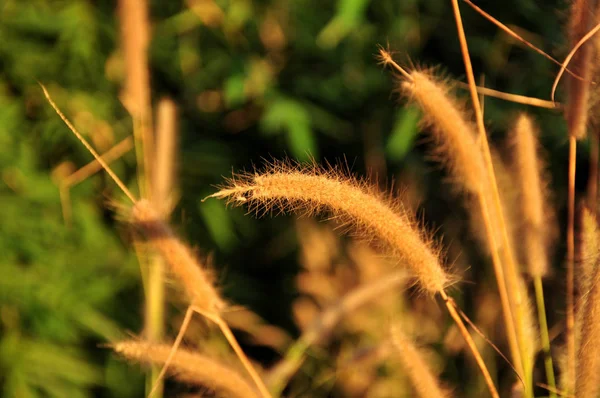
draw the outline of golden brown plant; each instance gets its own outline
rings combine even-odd
[[[483,156],[485,152],[477,143],[474,127],[460,104],[449,95],[449,88],[429,74],[420,72],[405,73],[409,81],[401,83],[402,91],[418,103],[423,110],[424,118],[431,126],[438,147],[436,153],[443,162],[448,165],[453,176],[455,184],[475,196],[483,219],[488,243],[491,253],[503,311],[508,340],[513,361],[519,374],[523,374],[522,356],[523,344],[523,331],[520,312],[522,301],[518,296],[517,281],[518,277],[512,259],[512,251],[505,231],[501,206],[495,206],[496,202],[494,195],[496,191],[495,182],[488,179],[486,171],[489,166]],[[382,51],[381,57],[386,59],[390,55]],[[502,250],[504,256],[503,260],[499,257]]]

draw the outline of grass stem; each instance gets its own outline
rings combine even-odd
[[[549,389],[549,398],[556,398],[556,392],[555,394],[556,384],[552,356],[551,357],[550,342],[546,314],[544,297],[542,280],[541,276],[536,276],[533,280],[536,300],[536,304],[540,327],[542,345],[544,356],[544,361]]]

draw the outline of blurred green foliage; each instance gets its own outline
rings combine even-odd
[[[443,73],[459,78],[464,74],[448,0],[339,0],[335,3],[315,0],[223,0],[189,1],[151,2],[152,40],[149,53],[154,101],[165,95],[174,98],[180,110],[179,206],[173,218],[183,234],[203,251],[214,252],[225,296],[255,309],[271,322],[292,328],[289,303],[294,296],[293,278],[296,271],[295,238],[287,218],[255,220],[216,201],[200,202],[232,170],[248,169],[274,157],[334,162],[344,159],[358,175],[367,175],[369,152],[383,153],[378,171],[391,181],[400,170],[427,167],[417,155],[424,147],[416,141],[418,112],[395,104],[393,79],[374,60],[378,44],[389,45],[400,62],[442,66]],[[142,396],[143,383],[138,371],[115,359],[100,345],[114,340],[127,331],[141,332],[142,292],[138,268],[125,231],[115,222],[109,201],[122,197],[101,172],[71,190],[73,223],[65,226],[57,185],[62,170],[81,167],[92,159],[46,104],[37,82],[45,83],[61,108],[102,152],[132,132],[132,122],[119,100],[124,74],[115,3],[84,0],[3,0],[0,4],[0,204],[0,387],[5,397],[33,397]],[[485,75],[486,85],[504,91],[546,98],[556,66],[514,42],[463,4],[463,15],[477,73]],[[528,31],[533,41],[548,51],[564,52],[560,15],[564,3],[509,0],[478,3],[498,19]],[[564,125],[558,114],[533,109],[542,123],[546,148],[557,160],[553,170],[555,181],[565,181]],[[523,107],[487,99],[486,114],[494,137],[509,127],[511,112]],[[445,187],[422,204],[432,224],[442,225]],[[134,185],[135,162],[131,153],[115,164],[116,171]],[[443,176],[433,173],[428,183]]]

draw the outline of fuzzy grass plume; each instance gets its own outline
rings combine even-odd
[[[523,250],[528,273],[534,277],[542,277],[548,273],[548,251],[553,230],[547,199],[546,187],[543,175],[543,168],[539,153],[536,128],[531,117],[526,114],[521,113],[518,118],[513,129],[511,139],[511,145],[514,155],[514,170],[519,182],[520,208],[520,217],[522,221],[522,228],[524,242]]]
[[[208,387],[221,396],[246,398],[247,397],[258,397],[257,392],[248,381],[235,371],[223,364],[213,359],[198,353],[194,353],[184,350],[178,350],[170,364],[169,371],[178,379],[184,382]],[[134,341],[117,342],[113,347],[115,352],[130,360],[159,365],[165,364],[172,348],[168,345]]]
[[[480,190],[482,182],[485,181],[485,164],[476,140],[476,130],[474,124],[466,116],[464,105],[454,98],[450,93],[451,87],[435,77],[431,71],[416,71],[409,72],[409,79],[400,83],[399,90],[401,94],[416,102],[423,111],[423,121],[424,127],[430,127],[436,146],[434,156],[448,168],[453,177],[456,186],[474,194]]]
[[[450,282],[451,278],[447,275],[439,261],[440,251],[426,235],[420,230],[401,205],[385,197],[367,184],[346,176],[336,169],[322,169],[315,166],[301,167],[283,163],[274,163],[261,173],[246,174],[232,178],[227,186],[209,197],[229,198],[230,202],[238,205],[249,204],[258,210],[269,211],[274,210],[313,213],[326,209],[349,226],[359,231],[365,236],[374,236],[377,241],[382,243],[398,258],[412,270],[422,288],[432,294],[442,292]]]
[[[172,271],[182,283],[192,305],[214,314],[219,314],[225,306],[225,302],[220,297],[212,282],[212,279],[204,267],[199,264],[189,248],[178,239],[167,223],[162,220],[149,201],[145,200],[139,200],[134,205],[132,211],[132,217],[134,225],[141,230],[151,244],[165,259],[170,266]]]

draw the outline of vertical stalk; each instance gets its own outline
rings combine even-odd
[[[512,296],[515,309],[514,319],[516,323],[515,328],[520,351],[522,367],[523,370],[531,368],[530,364],[526,363],[527,357],[525,354],[525,343],[523,333],[524,324],[523,311],[523,299],[518,288],[518,272],[514,260],[510,251],[510,246],[495,176],[488,142],[475,82],[474,75],[463,25],[458,4],[458,0],[451,0],[457,28],[464,63],[477,124],[481,139],[484,158],[487,165],[487,171],[493,195],[495,209],[499,219],[499,225],[502,235],[502,244],[504,255],[504,263],[506,267],[507,285],[511,287],[509,292]],[[525,382],[525,397],[533,397],[533,392],[531,376],[523,372],[522,377]]]
[[[490,374],[473,340],[460,316],[457,312],[453,300],[448,297],[446,293],[442,290],[440,294],[445,303],[449,313],[455,322],[459,329],[459,330],[474,356],[477,364],[479,366],[492,397],[499,398],[499,395],[496,389]]]
[[[599,131],[596,130],[590,133],[590,159],[588,185],[588,208],[595,218],[597,214],[598,182],[598,169],[600,144],[599,139]]]
[[[141,197],[151,199],[153,192],[152,166],[154,159],[154,141],[152,123],[150,80],[147,53],[150,34],[148,15],[148,6],[146,0],[120,0],[118,4],[122,46],[125,60],[126,72],[125,88],[122,96],[123,102],[132,117],[136,152],[138,181]],[[164,267],[155,256],[148,261],[140,265],[150,267],[146,272],[148,276],[144,290],[146,295],[145,316],[145,330],[146,338],[151,342],[160,342],[164,332]],[[160,367],[154,366],[147,379],[147,391],[154,391],[152,397],[158,398],[162,396],[162,384],[153,387],[158,375]]]
[[[572,133],[569,137],[569,161],[568,184],[568,209],[567,232],[567,261],[566,284],[566,329],[567,351],[567,380],[569,380],[569,385],[573,385],[575,381],[575,347],[574,324],[574,228],[575,206],[575,186],[576,164],[576,138]]]
[[[541,276],[537,276],[533,278],[534,285],[537,311],[539,320],[542,344],[546,374],[549,388],[549,398],[556,398],[557,396],[555,392],[556,388],[556,384],[550,347],[550,342],[547,323],[543,288]]]

